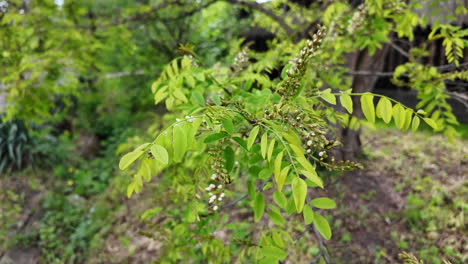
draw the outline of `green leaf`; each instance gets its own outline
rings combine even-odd
[[[267,132],[266,132],[262,135],[261,140],[261,154],[264,159],[265,159],[267,152],[268,139],[267,138]]]
[[[405,123],[403,127],[403,130],[407,130],[410,127],[412,119],[413,114],[413,110],[411,109],[406,109],[405,112]]]
[[[235,131],[234,126],[232,121],[228,119],[224,120],[222,120],[221,123],[224,128],[229,134],[233,134]]]
[[[340,97],[340,102],[343,107],[347,110],[349,114],[352,114],[353,110],[353,103],[350,95],[346,94],[342,94]]]
[[[325,218],[320,215],[316,213],[314,213],[314,224],[316,228],[323,237],[328,240],[331,239],[331,235],[332,235],[330,226],[328,222]]]
[[[310,206],[306,204],[304,207],[303,211],[303,215],[304,219],[306,225],[308,225],[312,223],[314,219],[314,213]]]
[[[320,95],[320,97],[326,101],[327,102],[334,105],[336,104],[336,98],[333,94],[329,93],[331,92],[331,89],[327,89],[323,91]]]
[[[303,156],[299,156],[297,157],[296,158],[296,159],[301,165],[305,170],[310,172],[313,173],[315,172],[315,170],[308,160]]]
[[[277,184],[279,192],[280,190],[281,192],[280,186],[278,182],[278,180],[281,176],[281,167],[283,156],[283,152],[280,152],[277,156],[274,162],[274,172],[275,180]],[[282,188],[282,185],[281,186]]]
[[[179,162],[181,161],[187,149],[187,136],[185,132],[184,126],[174,126],[173,131],[173,141],[174,161]]]
[[[147,220],[152,217],[156,216],[162,209],[162,207],[156,207],[154,208],[146,210],[141,216],[142,221],[143,220]]]
[[[208,136],[204,139],[204,143],[208,144],[219,140],[228,136],[228,134],[223,132],[219,132],[221,133],[215,133]]]
[[[132,182],[128,185],[127,190],[127,197],[130,198],[131,198],[132,195],[135,190],[135,182]]]
[[[324,187],[322,179],[319,177],[315,170],[309,171],[302,170],[301,173],[305,176],[312,182],[318,186],[323,189]]]
[[[188,100],[184,93],[179,89],[174,89],[173,93],[174,97],[175,97],[185,103],[189,101]]]
[[[269,146],[267,154],[267,160],[270,161],[272,156],[275,144],[275,139],[272,139]]]
[[[396,104],[393,108],[393,117],[395,121],[395,125],[396,125],[398,129],[403,129],[403,128],[405,124],[405,119],[406,117],[405,110],[400,104]]]
[[[438,128],[438,126],[434,120],[430,118],[423,118],[424,121],[435,130],[439,129]]]
[[[277,183],[278,189],[280,191],[282,190],[282,186],[283,188],[287,176],[290,168],[290,166],[285,166],[281,171],[278,178],[275,179]]]
[[[253,204],[254,214],[254,221],[257,222],[260,220],[264,212],[265,208],[265,202],[264,197],[262,193],[257,193]]]
[[[321,209],[332,209],[336,207],[336,202],[331,199],[324,197],[320,197],[322,198],[316,198],[311,201],[311,204],[315,207]]]
[[[388,124],[391,120],[392,116],[392,103],[387,98],[383,97],[379,100],[379,101],[377,105],[377,115],[378,117],[383,119],[385,121],[384,122]]]
[[[264,246],[259,250],[261,250],[261,254],[267,257],[275,259],[281,260],[285,259],[287,255],[285,250],[278,247],[272,246]]]
[[[291,215],[296,210],[295,206],[295,202],[293,197],[290,197],[288,200],[285,210],[288,215]]]
[[[289,146],[293,151],[296,155],[297,156],[304,156],[305,152],[305,151],[302,146],[298,146],[291,144]]]
[[[124,170],[126,169],[138,159],[144,152],[142,151],[134,151],[126,154],[120,159],[119,166],[120,170]]]
[[[282,234],[276,233],[278,232],[273,232],[272,235],[272,239],[275,245],[276,244],[278,247],[283,248],[285,245],[285,241],[281,235]]]
[[[374,107],[373,98],[374,96],[370,94],[365,94],[360,97],[361,106],[362,110],[364,115],[369,122],[374,123],[375,123],[375,111]]]
[[[223,157],[225,161],[225,168],[229,174],[230,171],[231,172],[234,166],[235,159],[235,155],[234,151],[230,146],[226,147],[223,153]]]
[[[259,132],[259,126],[255,126],[251,131],[249,136],[247,140],[247,149],[250,150],[253,144],[254,143]]]
[[[295,177],[293,181],[292,182],[292,189],[296,210],[298,213],[302,212],[304,205],[307,193],[307,186],[305,182],[301,179],[299,177]]]
[[[418,116],[414,116],[414,118],[413,118],[411,128],[413,132],[416,132],[420,124],[420,120]]]
[[[275,192],[273,194],[273,198],[276,204],[282,208],[285,208],[287,204],[287,200],[285,196],[281,191],[275,190]]]
[[[139,173],[148,183],[151,179],[151,168],[149,162],[151,161],[148,159],[146,159],[141,162],[141,166],[139,170]]]
[[[283,218],[281,214],[277,214],[279,213],[273,211],[269,211],[268,214],[269,217],[274,224],[279,226],[283,226],[286,222],[284,218]]]
[[[151,147],[151,152],[155,159],[161,163],[165,165],[169,164],[168,163],[168,154],[167,150],[163,147],[159,145],[155,144],[154,143]]]
[[[287,132],[283,132],[282,135],[290,144],[297,146],[301,146],[301,140],[295,132],[291,129]]]
[[[272,172],[268,167],[263,169],[259,172],[258,178],[264,180],[269,179],[272,173]]]

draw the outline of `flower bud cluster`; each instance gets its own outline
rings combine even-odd
[[[192,55],[184,55],[184,58],[188,58],[190,60],[191,66],[196,67],[198,67],[199,66],[196,61]]]
[[[392,1],[388,1],[384,3],[384,8],[390,10],[391,10],[395,13],[399,14],[403,13],[405,6],[406,8],[406,3],[400,0],[394,0]]]
[[[357,11],[355,11],[348,25],[347,30],[350,35],[354,34],[361,28],[365,21],[365,19],[367,12],[367,8],[365,4],[362,4],[358,6]]]
[[[221,184],[215,185],[217,184],[212,183],[207,187],[205,189],[208,193],[209,198],[208,203],[208,204],[211,209],[211,210],[216,211],[219,209],[220,204],[223,200],[225,196],[225,194],[223,190],[223,185]],[[216,178],[217,174],[213,174],[211,178]]]
[[[224,187],[225,184],[231,184],[232,180],[224,167],[223,163],[222,154],[223,150],[221,146],[226,145],[223,139],[219,144],[215,146],[213,150],[209,151],[210,156],[212,161],[211,165],[213,173],[210,177],[210,182],[209,186],[204,189],[208,192],[209,199],[208,200],[208,205],[211,210],[215,211],[219,210],[220,204],[223,200],[225,198]]]
[[[249,62],[248,53],[248,48],[244,48],[235,56],[233,67],[235,72],[238,72],[247,67]]]
[[[286,71],[287,77],[282,83],[279,88],[277,92],[282,96],[288,98],[294,96],[298,92],[303,77],[307,69],[307,64],[311,58],[315,55],[321,44],[325,36],[325,27],[320,27],[317,33],[313,35],[312,40],[307,40],[306,46],[301,50],[299,58],[298,56],[290,60],[289,64],[292,66]]]
[[[334,148],[341,145],[340,141],[330,140],[326,137],[326,130],[313,119],[307,115],[305,111],[295,110],[291,111],[289,107],[283,108],[274,105],[272,112],[267,109],[264,111],[266,119],[278,121],[287,125],[287,127],[294,129],[300,137],[302,146],[306,153],[305,152],[306,157],[312,158],[323,167],[329,170],[339,170],[337,171],[349,170],[362,167],[361,165],[350,161],[341,161],[335,162],[335,158],[333,156],[329,156],[330,151]]]

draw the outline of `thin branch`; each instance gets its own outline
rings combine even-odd
[[[248,197],[248,194],[246,193],[239,198],[229,203],[222,206],[220,210],[220,211],[231,208],[241,201]],[[271,179],[267,181],[258,188],[257,187],[257,191],[261,191],[270,181],[271,183]]]
[[[124,72],[120,72],[108,73],[104,74],[104,78],[107,79],[112,79],[125,77],[129,76],[140,75],[144,75],[145,73],[144,71],[140,69],[133,72],[128,71]]]
[[[444,92],[452,97],[450,98],[452,98],[457,101],[464,105],[466,109],[465,108],[465,112],[468,112],[468,96],[454,92],[450,92],[446,91],[448,92]]]
[[[264,7],[263,5],[256,2],[252,2],[241,0],[226,0],[229,2],[235,4],[243,5],[261,12],[265,14],[277,22],[286,32],[289,36],[293,36],[295,32],[286,22],[283,18],[277,15],[271,10]]]
[[[390,40],[390,42],[389,43],[392,48],[396,50],[402,55],[407,58],[409,58],[409,54],[400,47],[394,43],[394,42]]]
[[[393,76],[395,72],[385,72],[365,71],[349,71],[346,74],[350,75],[367,76],[389,77]],[[441,72],[445,72],[458,69],[463,70],[464,68],[468,68],[468,63],[463,63],[458,66],[458,67],[452,64],[439,66],[435,66],[435,68]],[[401,75],[404,76],[406,75]]]

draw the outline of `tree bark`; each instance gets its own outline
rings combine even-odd
[[[377,49],[374,55],[369,55],[368,51],[366,50],[354,52],[347,55],[347,61],[346,66],[352,71],[382,71],[385,64],[385,57],[390,47],[386,44],[381,49]],[[341,160],[355,160],[357,156],[361,153],[361,149],[360,130],[353,130],[345,128],[340,128],[339,133],[343,146],[339,151],[335,157]],[[353,93],[362,93],[371,91],[374,87],[378,79],[378,76],[352,76],[352,85]],[[359,96],[352,96],[353,104],[353,115],[359,118],[363,117]]]

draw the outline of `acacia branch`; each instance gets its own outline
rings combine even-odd
[[[390,46],[397,51],[402,55],[407,58],[409,58],[409,54],[407,52],[397,45],[392,41],[390,39],[389,44]]]
[[[261,12],[265,14],[277,22],[285,31],[289,36],[293,36],[295,32],[286,22],[283,18],[277,15],[271,10],[266,8],[262,5],[256,2],[252,2],[241,0],[226,0],[229,2],[235,4],[243,5],[252,9],[254,9]]]
[[[394,75],[394,72],[385,72],[365,71],[349,71],[345,73],[349,75],[366,76],[371,76],[386,77],[390,77]],[[437,66],[433,67],[435,68],[441,72],[447,72],[453,70],[459,69],[463,70],[464,68],[468,68],[468,63],[463,63],[458,66],[458,67],[452,64]],[[403,74],[402,76],[408,76]]]

